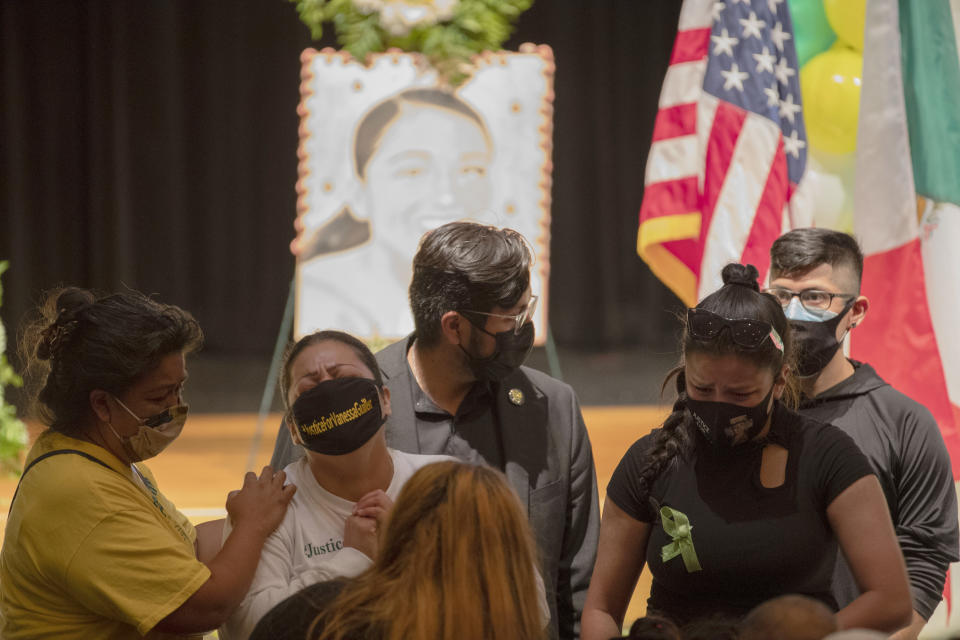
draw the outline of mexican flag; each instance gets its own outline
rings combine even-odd
[[[955,479],[960,478],[960,339],[957,323],[960,306],[960,63],[953,15],[949,0],[869,0],[867,9],[854,197],[854,229],[866,256],[863,292],[872,302],[871,319],[851,335],[851,356],[869,362],[895,387],[929,408],[938,421],[952,459]]]
[[[960,244],[960,62],[957,39],[960,10],[959,0],[870,0],[867,4],[854,194],[854,231],[866,255],[862,292],[871,300],[871,310],[864,324],[851,334],[851,357],[871,363],[889,383],[930,410],[937,421],[951,457],[955,482],[960,478]],[[958,598],[954,595],[951,617],[956,619]]]

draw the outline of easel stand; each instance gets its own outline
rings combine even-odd
[[[247,471],[254,471],[254,466],[262,438],[265,421],[271,407],[276,388],[280,363],[286,345],[290,339],[292,329],[295,297],[295,278],[290,284],[283,314],[260,404],[256,429],[251,445],[246,466]]]

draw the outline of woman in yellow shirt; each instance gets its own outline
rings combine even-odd
[[[153,638],[196,634],[219,626],[242,598],[252,579],[264,541],[281,521],[295,488],[283,486],[285,476],[266,467],[259,477],[248,472],[242,489],[228,496],[226,507],[235,527],[220,549],[218,525],[194,527],[158,490],[154,478],[142,461],[160,453],[181,431],[188,411],[181,394],[187,375],[184,357],[201,345],[203,335],[194,317],[176,306],[160,304],[134,291],[98,297],[83,289],[70,288],[53,293],[25,334],[21,347],[40,388],[36,399],[39,417],[49,427],[32,447],[9,513],[0,561],[0,635],[4,638]]]

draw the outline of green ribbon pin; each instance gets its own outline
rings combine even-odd
[[[661,548],[662,561],[667,562],[678,555],[682,556],[685,567],[688,572],[700,571],[702,568],[699,562],[693,543],[691,534],[692,528],[686,515],[665,506],[660,509],[663,530],[674,540]]]

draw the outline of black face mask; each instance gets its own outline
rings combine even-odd
[[[704,437],[718,452],[728,453],[737,447],[753,440],[763,429],[769,416],[768,406],[773,390],[773,385],[770,390],[758,405],[747,407],[731,403],[695,400],[688,397],[686,401],[697,428]]]
[[[496,344],[495,350],[489,357],[483,358],[476,357],[460,346],[468,358],[468,364],[475,377],[479,380],[488,381],[499,381],[520,367],[526,359],[532,349],[533,345],[535,332],[533,322],[528,322],[523,325],[519,333],[509,330],[493,334],[471,321],[471,324],[479,330],[495,338]]]
[[[292,417],[302,445],[311,451],[327,455],[342,455],[355,451],[372,438],[387,419],[382,413],[378,386],[372,379],[350,377],[332,379],[321,382],[298,397],[291,408]]]
[[[797,372],[800,377],[809,377],[820,373],[835,355],[842,343],[836,339],[837,326],[852,306],[852,299],[837,316],[820,322],[804,320],[789,320],[793,335],[796,352]]]

